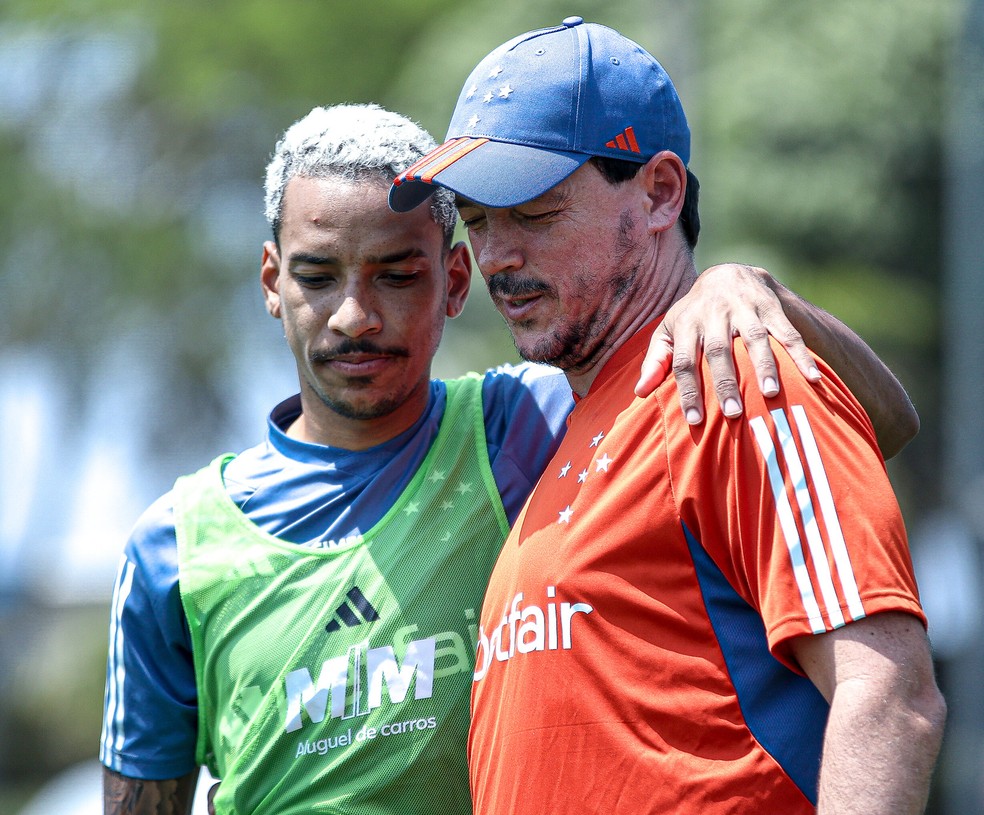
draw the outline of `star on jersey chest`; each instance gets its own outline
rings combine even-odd
[[[557,524],[570,525],[576,522],[578,507],[576,506],[581,487],[591,479],[605,479],[611,472],[617,458],[612,451],[599,449],[606,432],[601,430],[578,448],[573,447],[568,451],[571,457],[556,470],[556,483],[554,493],[558,502],[555,509]]]
[[[453,478],[449,480],[450,473],[444,469],[435,468],[428,473],[425,480],[434,485],[433,490],[442,498],[437,505],[438,510],[443,513],[449,513],[456,509],[462,502],[467,503],[474,500],[475,482]],[[409,500],[401,511],[408,516],[418,515],[422,510],[419,501]],[[449,539],[446,534],[441,540],[446,541]]]

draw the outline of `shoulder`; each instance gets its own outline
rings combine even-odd
[[[836,373],[823,359],[813,354],[822,377],[816,384],[807,380],[779,344],[770,338],[780,380],[780,392],[776,397],[766,398],[760,392],[753,367],[743,342],[736,340],[734,348],[735,364],[747,417],[786,414],[806,413],[812,423],[825,426],[846,436],[856,437],[866,445],[878,450],[873,427],[868,416],[853,394]]]
[[[481,374],[471,374],[460,379],[481,379],[483,411],[487,433],[491,440],[500,438],[518,426],[536,427],[555,436],[563,432],[562,427],[574,404],[571,389],[562,371],[551,366],[531,363],[505,364]],[[443,385],[460,380],[435,380],[431,384]]]
[[[163,618],[169,620],[175,632],[180,630],[180,625],[175,625],[181,618],[178,587],[179,571],[177,540],[175,530],[173,491],[169,491],[148,507],[138,519],[125,544],[114,592],[114,602],[119,602],[123,625],[135,639],[139,636],[136,632],[158,626]]]
[[[557,368],[525,363],[520,365],[506,365],[487,371],[483,378],[483,410],[487,435],[491,444],[517,433],[522,435],[535,433],[556,438],[563,434],[567,417],[573,407],[573,397],[565,376]]]
[[[175,548],[174,505],[174,494],[172,489],[159,498],[146,509],[137,520],[130,534],[124,552],[127,559],[136,564],[143,570],[158,568],[162,562],[175,562],[176,556],[169,551]]]
[[[566,417],[573,405],[571,390],[566,378],[560,370],[554,367],[530,363],[504,365],[487,371],[483,378],[483,396],[487,412],[491,409],[500,408],[507,410],[517,405],[537,405],[543,413],[554,413],[561,409]]]
[[[514,520],[532,488],[555,451],[566,430],[566,420],[573,406],[573,397],[565,376],[556,368],[526,363],[518,365],[506,365],[487,371],[482,377],[482,404],[487,448],[492,471],[510,521]]]

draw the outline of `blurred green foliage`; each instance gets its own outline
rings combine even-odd
[[[737,258],[769,268],[793,288],[843,319],[869,341],[905,384],[923,419],[923,432],[892,468],[898,492],[911,515],[938,502],[939,434],[939,303],[942,274],[943,130],[948,119],[946,78],[951,50],[963,4],[952,0],[929,4],[914,0],[876,0],[862,4],[839,0],[817,4],[749,0],[739,10],[726,0],[703,0],[701,15],[695,16],[701,53],[699,163],[707,250],[714,259]]]

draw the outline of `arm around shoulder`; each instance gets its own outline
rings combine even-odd
[[[192,803],[199,772],[196,770],[180,778],[160,780],[147,780],[128,777],[103,767],[103,787],[104,815],[188,815],[191,811]]]
[[[754,367],[762,394],[773,397],[780,389],[777,366],[768,338],[775,337],[807,380],[816,382],[820,376],[810,348],[825,360],[837,373],[864,408],[873,425],[882,455],[887,459],[898,453],[919,431],[919,418],[900,382],[859,336],[837,319],[787,289],[764,269],[728,262],[705,270],[688,293],[670,308],[653,338],[636,390],[637,396],[647,397],[672,369],[676,379],[682,408],[689,424],[703,422],[703,394],[699,374],[701,353],[706,358],[718,400],[725,415],[735,418],[743,408],[733,361],[732,338],[741,336]]]
[[[768,276],[784,311],[806,343],[834,369],[865,409],[874,427],[879,447],[884,457],[888,459],[899,453],[918,432],[920,427],[919,417],[904,388],[892,372],[862,339],[842,322]]]

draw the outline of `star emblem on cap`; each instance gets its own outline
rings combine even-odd
[[[478,90],[477,85],[473,84],[466,93],[466,98],[471,99]]]
[[[497,65],[489,72],[489,78],[497,78],[503,71],[502,65]]]
[[[473,114],[468,121],[468,125],[470,128],[474,128],[480,120],[478,116]]]
[[[512,92],[513,94],[513,89],[509,83],[507,83],[499,88],[498,94],[499,98],[507,99]]]

